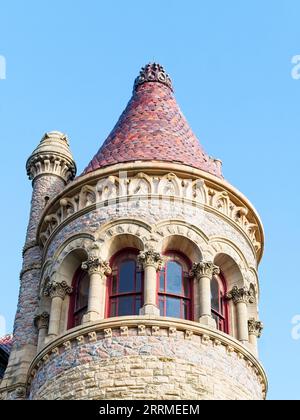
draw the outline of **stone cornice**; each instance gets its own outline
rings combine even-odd
[[[92,323],[77,327],[70,330],[49,343],[35,358],[31,363],[28,374],[28,384],[33,379],[37,371],[44,363],[48,363],[53,357],[56,357],[76,345],[83,345],[89,342],[94,342],[106,338],[112,338],[115,334],[123,336],[128,334],[130,328],[137,328],[137,335],[143,335],[148,334],[146,330],[150,328],[152,335],[160,335],[160,331],[167,330],[170,337],[176,337],[178,332],[183,332],[186,340],[190,340],[194,336],[199,336],[203,344],[207,344],[211,343],[216,346],[223,345],[227,350],[228,355],[235,353],[241,358],[245,360],[245,367],[252,369],[257,376],[262,388],[264,395],[266,395],[268,385],[265,372],[261,364],[250,350],[232,337],[217,330],[210,329],[195,322],[176,319],[151,316],[130,316],[107,319],[96,323]]]
[[[226,182],[205,172],[182,165],[155,162],[150,167],[149,162],[137,163],[131,164],[115,165],[78,178],[73,182],[57,197],[48,204],[43,213],[38,230],[39,243],[47,246],[48,239],[66,224],[75,219],[101,205],[101,190],[95,190],[95,184],[107,179],[111,186],[119,185],[118,171],[128,171],[128,181],[135,180],[135,182],[142,179],[149,183],[151,188],[151,179],[160,178],[163,182],[167,179],[173,182],[174,190],[176,190],[176,182],[179,186],[177,191],[171,195],[174,200],[182,201],[182,197],[193,206],[200,206],[205,210],[214,213],[223,218],[241,232],[247,239],[253,249],[254,254],[259,261],[262,255],[264,243],[264,235],[261,222],[255,210],[247,199],[239,192]],[[184,196],[184,188],[179,184],[185,182],[185,178],[191,180],[194,184],[198,181],[203,184],[203,193],[204,197],[199,203],[197,197],[190,199]],[[121,202],[129,197],[131,201],[135,194],[129,194],[126,198],[122,193],[112,199],[112,202]],[[157,195],[154,190],[150,193],[154,200],[163,196],[160,190]],[[110,203],[110,197],[103,196],[103,202]],[[147,198],[148,194],[136,194],[139,199],[142,197]],[[170,195],[165,195],[165,198],[170,198]],[[175,173],[169,173],[171,169]]]
[[[67,157],[55,152],[50,152],[46,153],[41,153],[37,155],[31,157],[27,162],[27,172],[29,179],[33,181],[41,175],[52,174],[61,178],[67,183],[75,177],[76,171],[76,166],[73,160]]]

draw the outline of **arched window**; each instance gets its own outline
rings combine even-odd
[[[212,280],[211,287],[211,299],[212,315],[216,322],[218,330],[228,333],[228,311],[226,301],[226,290],[225,283],[221,275],[215,275]]]
[[[159,285],[158,302],[161,316],[167,316],[190,320],[192,319],[192,293],[191,280],[189,277],[190,264],[178,253],[168,253],[166,256],[166,261],[164,267],[159,274]]]
[[[72,328],[82,324],[82,319],[86,312],[88,307],[89,285],[89,274],[85,271],[79,268],[75,274],[73,282],[73,292],[71,296],[69,316],[68,328]]]
[[[112,317],[130,315],[139,315],[139,312],[143,304],[143,273],[137,263],[137,258],[138,252],[134,250],[125,250],[115,256],[112,261],[112,273],[109,286],[109,297],[108,316]]]

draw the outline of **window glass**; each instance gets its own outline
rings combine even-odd
[[[159,302],[160,316],[165,316],[164,304],[164,300],[165,299],[161,298],[160,297]]]
[[[138,315],[143,304],[143,272],[137,264],[137,256],[138,252],[132,251],[125,251],[118,254],[114,260],[113,265],[113,272],[110,281],[109,294],[110,292],[109,301],[109,305],[108,312],[111,317],[115,316]]]
[[[183,303],[183,317],[184,319],[188,319],[190,318],[189,309],[189,302],[185,301]]]
[[[113,317],[115,317],[117,314],[117,303],[114,299],[112,302],[111,300],[111,311],[110,315]]]
[[[165,272],[166,271],[162,270],[161,269],[159,277],[160,281],[160,290],[162,293],[165,289],[165,285],[164,283],[165,277]]]
[[[182,294],[182,268],[180,264],[174,261],[169,261],[167,264],[167,292],[173,294]]]
[[[166,300],[166,316],[180,318],[181,316],[181,301],[179,298],[167,297]]]
[[[117,292],[117,276],[115,272],[112,277],[112,294],[116,294]]]
[[[88,273],[85,273],[80,279],[77,287],[76,306],[75,310],[78,310],[87,306],[88,302],[89,288],[89,277]]]
[[[138,273],[137,271],[136,278],[136,292],[141,292],[142,290],[142,273],[140,270]]]
[[[181,256],[180,254],[173,253],[166,256],[167,261],[164,268],[159,272],[159,282],[158,301],[160,313],[161,316],[166,316],[187,319],[191,319],[192,312],[191,309],[191,288],[192,284],[189,275],[189,267],[185,260]]]
[[[141,301],[141,297],[137,297],[135,301],[135,313],[133,314],[138,315],[139,315],[141,307],[142,307]]]
[[[191,280],[188,275],[185,275],[183,281],[184,295],[185,297],[189,297],[190,296]]]
[[[133,315],[134,306],[134,296],[122,296],[118,298],[118,316]]]
[[[212,315],[216,322],[218,329],[224,332],[228,332],[228,329],[226,317],[226,302],[224,299],[224,285],[221,276],[214,276],[211,283],[211,301]]]
[[[219,290],[219,285],[218,281],[214,276],[211,283],[211,303],[212,309],[218,312],[220,312],[219,295],[220,291]]]
[[[118,292],[121,293],[130,292],[134,291],[135,283],[135,278],[136,266],[135,261],[129,260],[130,261],[125,261],[120,264],[119,269],[119,288]]]

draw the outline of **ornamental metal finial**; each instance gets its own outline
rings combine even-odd
[[[170,76],[169,76],[161,65],[156,63],[150,63],[141,69],[140,74],[136,79],[134,85],[134,92],[137,88],[137,87],[145,83],[150,82],[157,82],[163,84],[167,86],[173,91],[173,87],[172,82]]]

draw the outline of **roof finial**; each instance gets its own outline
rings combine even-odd
[[[164,69],[160,64],[154,62],[148,64],[144,67],[141,69],[140,74],[136,79],[134,85],[134,91],[136,90],[138,86],[148,82],[157,82],[163,84],[167,86],[173,91],[173,88],[171,79]]]

